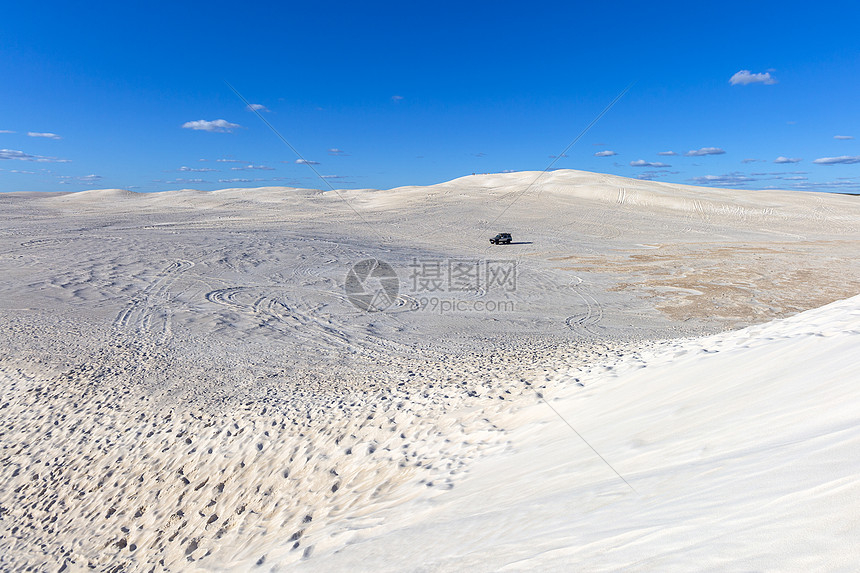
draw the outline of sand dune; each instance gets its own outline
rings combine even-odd
[[[557,373],[562,382],[549,397],[554,408],[609,459],[631,487],[614,474],[546,404],[538,403],[521,411],[507,449],[481,458],[451,492],[428,499],[414,499],[379,513],[378,520],[356,524],[333,523],[307,540],[317,546],[313,559],[305,561],[295,570],[309,570],[560,571],[585,569],[593,571],[786,570],[852,570],[858,560],[856,503],[860,500],[860,394],[856,389],[860,368],[852,353],[860,341],[860,296],[783,320],[707,338],[673,341],[609,365]]]
[[[762,383],[753,405],[776,393],[770,367],[796,357],[780,343],[808,327],[824,340],[831,321],[841,345],[856,335],[856,324],[839,322],[836,309],[855,317],[856,299],[807,319],[732,333],[856,295],[860,290],[856,250],[860,209],[856,197],[771,191],[757,192],[695,188],[565,170],[540,175],[534,172],[472,176],[429,187],[327,191],[275,187],[139,194],[113,189],[71,194],[0,194],[0,383],[4,424],[0,434],[0,569],[150,571],[209,570],[363,569],[361,559],[404,552],[391,569],[420,569],[425,561],[443,569],[481,566],[605,568],[690,565],[665,559],[635,564],[642,531],[651,531],[656,549],[687,551],[713,567],[732,562],[724,553],[682,545],[678,536],[713,518],[720,484],[737,487],[744,466],[726,462],[735,477],[725,482],[692,479],[695,472],[720,472],[720,457],[704,451],[692,466],[697,435],[733,453],[738,435],[770,427],[787,441],[792,435],[781,423],[806,412],[802,397],[793,393],[776,409],[739,408],[730,427],[718,414],[752,397],[741,388],[716,396],[698,379],[699,349],[738,347],[738,336],[754,341],[773,339],[778,351],[732,350],[738,361],[712,367],[747,369],[757,355],[763,365],[745,385]],[[560,434],[544,450],[532,438],[557,421],[536,398],[537,390],[575,408],[596,406],[625,422],[606,434],[605,448],[636,478],[641,497],[631,498],[592,456],[566,460]],[[475,493],[535,480],[537,473],[558,471],[559,503],[581,494],[588,507],[570,506],[578,528],[631,511],[638,521],[623,533],[597,528],[587,551],[569,549],[584,529],[566,530],[548,498],[518,497],[509,503]],[[366,312],[351,301],[347,278],[352,264],[369,259],[384,261],[396,272],[398,291],[383,312]],[[850,363],[825,353],[838,366],[814,411],[852,406]],[[666,436],[679,419],[646,430],[650,420],[680,408],[705,413],[683,444]],[[829,474],[809,470],[798,488],[779,490],[812,505]],[[716,490],[706,501],[687,496],[675,506],[669,493],[680,477]],[[795,566],[756,549],[768,541],[765,534],[749,550],[756,568]],[[646,363],[660,373],[659,383],[614,374]],[[837,463],[854,437],[839,438],[817,464]],[[487,530],[459,544],[442,522]],[[768,504],[768,481],[786,474],[765,474],[750,486]],[[492,247],[486,239],[500,231],[513,232],[515,245]],[[660,533],[672,515],[682,515],[687,528]],[[494,282],[489,270],[515,270],[513,282]],[[842,473],[847,499],[856,501],[856,484]],[[499,516],[501,531],[481,520],[484,513]],[[764,464],[767,441],[749,459]],[[725,497],[742,515],[753,506]],[[820,350],[800,345],[797,356],[812,356]],[[503,539],[496,561],[484,560]],[[794,514],[783,528],[803,526]],[[527,547],[547,547],[538,557]]]

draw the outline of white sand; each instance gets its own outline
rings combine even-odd
[[[773,324],[701,338],[813,309],[860,293],[856,246],[860,237],[860,204],[850,196],[704,189],[557,170],[523,194],[538,173],[474,176],[430,187],[332,192],[275,188],[142,195],[114,189],[62,195],[0,194],[0,413],[0,569],[141,571],[339,569],[619,569],[729,569],[843,568],[860,557],[849,533],[858,529],[847,508],[857,504],[856,432],[857,395],[849,345],[857,339],[857,298]],[[485,285],[459,292],[425,293],[410,290],[414,261],[516,260],[517,288],[509,292]],[[400,277],[400,297],[385,313],[364,313],[350,304],[343,287],[351,264],[372,257],[389,262]],[[635,494],[537,398],[536,388],[637,488]],[[473,310],[442,313],[415,308],[431,294]],[[486,240],[498,231],[511,231],[519,244],[492,248]],[[501,312],[475,311],[476,303],[513,304]]]
[[[565,372],[550,403],[623,475],[634,491],[612,472],[544,402],[522,411],[508,449],[479,461],[452,492],[412,501],[353,523],[334,523],[312,536],[318,551],[299,570],[569,571],[586,569],[592,571],[853,570],[859,561],[860,495],[860,366],[855,353],[860,341],[860,296],[787,319],[718,336],[663,344],[637,359],[623,359],[609,369]]]

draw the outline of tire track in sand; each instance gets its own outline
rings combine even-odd
[[[578,278],[579,282],[570,286],[573,290],[582,300],[585,305],[585,311],[570,316],[565,319],[565,324],[572,330],[584,336],[601,336],[597,329],[602,329],[601,323],[604,317],[603,307],[601,303],[591,295],[589,293],[581,291],[578,287],[582,284],[582,280]]]
[[[182,273],[193,267],[196,263],[183,259],[176,259],[156,275],[155,280],[148,285],[139,293],[133,297],[123,310],[118,313],[112,325],[115,330],[125,331],[132,330],[145,341],[160,344],[166,343],[172,336],[172,313],[169,305],[165,304],[171,297],[171,288]]]

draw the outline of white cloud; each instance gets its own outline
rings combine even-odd
[[[221,133],[230,132],[234,129],[242,127],[239,124],[231,123],[223,119],[211,120],[213,121],[202,120],[190,121],[183,124],[181,128],[211,132],[219,132]]]
[[[614,151],[610,150],[602,150],[604,151],[599,151],[595,153],[594,152],[594,156],[599,157],[608,157],[617,155],[618,154]]]
[[[771,76],[770,72],[760,73],[752,73],[748,70],[740,70],[731,77],[729,81],[731,85],[742,85],[757,84],[772,85],[777,83],[776,79]]]
[[[179,172],[210,172],[217,171],[216,169],[208,168],[192,168],[185,166],[183,166],[178,169]]]
[[[720,175],[707,175],[693,178],[690,180],[702,185],[719,185],[730,186],[741,185],[757,181],[757,179],[735,172],[735,173]]]
[[[679,155],[675,152],[673,151],[664,151],[662,152],[658,152],[657,156],[658,155],[661,156],[675,156]]]
[[[13,134],[17,132],[10,130],[0,130],[0,134]]]
[[[680,173],[676,171],[671,171],[664,169],[657,170],[644,171],[637,175],[637,178],[641,180],[653,180],[670,175]]]
[[[232,167],[231,170],[274,170],[274,168],[268,166],[262,165],[257,165],[250,164],[240,167]]]
[[[698,150],[692,150],[688,151],[685,155],[689,157],[694,156],[719,155],[726,153],[723,149],[714,147],[704,147]]]
[[[265,106],[261,104],[248,104],[247,109],[250,111],[257,111],[270,112],[270,110]]]
[[[806,181],[793,183],[792,185],[795,189],[806,190],[829,190],[838,192],[856,194],[860,193],[860,183],[849,180],[841,180],[825,182],[812,182]]]
[[[329,155],[340,156],[345,156],[347,155],[344,151],[337,148],[329,148],[328,151]]]
[[[836,157],[826,157],[813,160],[813,163],[825,165],[844,164],[855,164],[860,163],[860,156],[840,156]]]
[[[742,163],[746,164],[765,161],[766,160],[754,159],[752,158],[742,159]]]
[[[252,182],[252,179],[242,178],[232,178],[230,179],[219,179],[218,182],[221,183],[227,183],[248,182]]]
[[[397,95],[395,95],[390,98],[395,102],[398,102],[404,99],[403,96]]]
[[[853,140],[854,138],[853,136],[847,135],[836,135],[835,134],[834,139],[841,140]]]
[[[30,161],[35,160],[40,156],[34,156],[18,150],[0,149],[0,159],[4,159],[9,160],[14,159],[21,160],[25,160]]]
[[[193,184],[202,183],[209,183],[208,181],[201,179],[196,178],[192,179],[178,178],[171,181],[158,180],[154,180],[155,183],[168,184],[170,185],[175,184],[184,184],[195,183]]]
[[[71,161],[64,159],[57,159],[57,158],[28,154],[22,151],[6,149],[0,149],[0,160],[17,160],[43,162],[54,162],[65,163]]]
[[[296,164],[313,165],[319,165],[319,162],[310,160],[300,159],[296,159],[295,162]]]
[[[242,160],[230,159],[226,158],[222,158],[220,159],[216,159],[216,162],[233,163],[244,163],[246,162]]]
[[[103,178],[99,175],[91,174],[90,175],[80,176],[59,176],[60,183],[65,184],[73,184],[77,183],[82,184],[94,184],[99,182]]]
[[[646,167],[661,168],[672,167],[669,165],[664,163],[658,162],[648,162],[642,159],[634,161],[630,161],[630,166],[637,167]]]
[[[771,179],[787,179],[786,175],[802,175],[807,174],[807,172],[801,171],[794,171],[790,172],[754,172],[749,175],[756,177],[761,177]]]
[[[48,132],[29,132],[26,134],[30,137],[37,137],[58,140],[62,138],[56,134]]]
[[[780,156],[774,160],[774,163],[781,164],[793,163],[797,163],[801,161],[803,159],[799,158],[790,158],[782,156]]]

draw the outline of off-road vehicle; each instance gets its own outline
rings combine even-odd
[[[510,244],[512,241],[512,237],[510,233],[499,233],[494,237],[490,239],[490,243],[498,245],[501,244]]]

